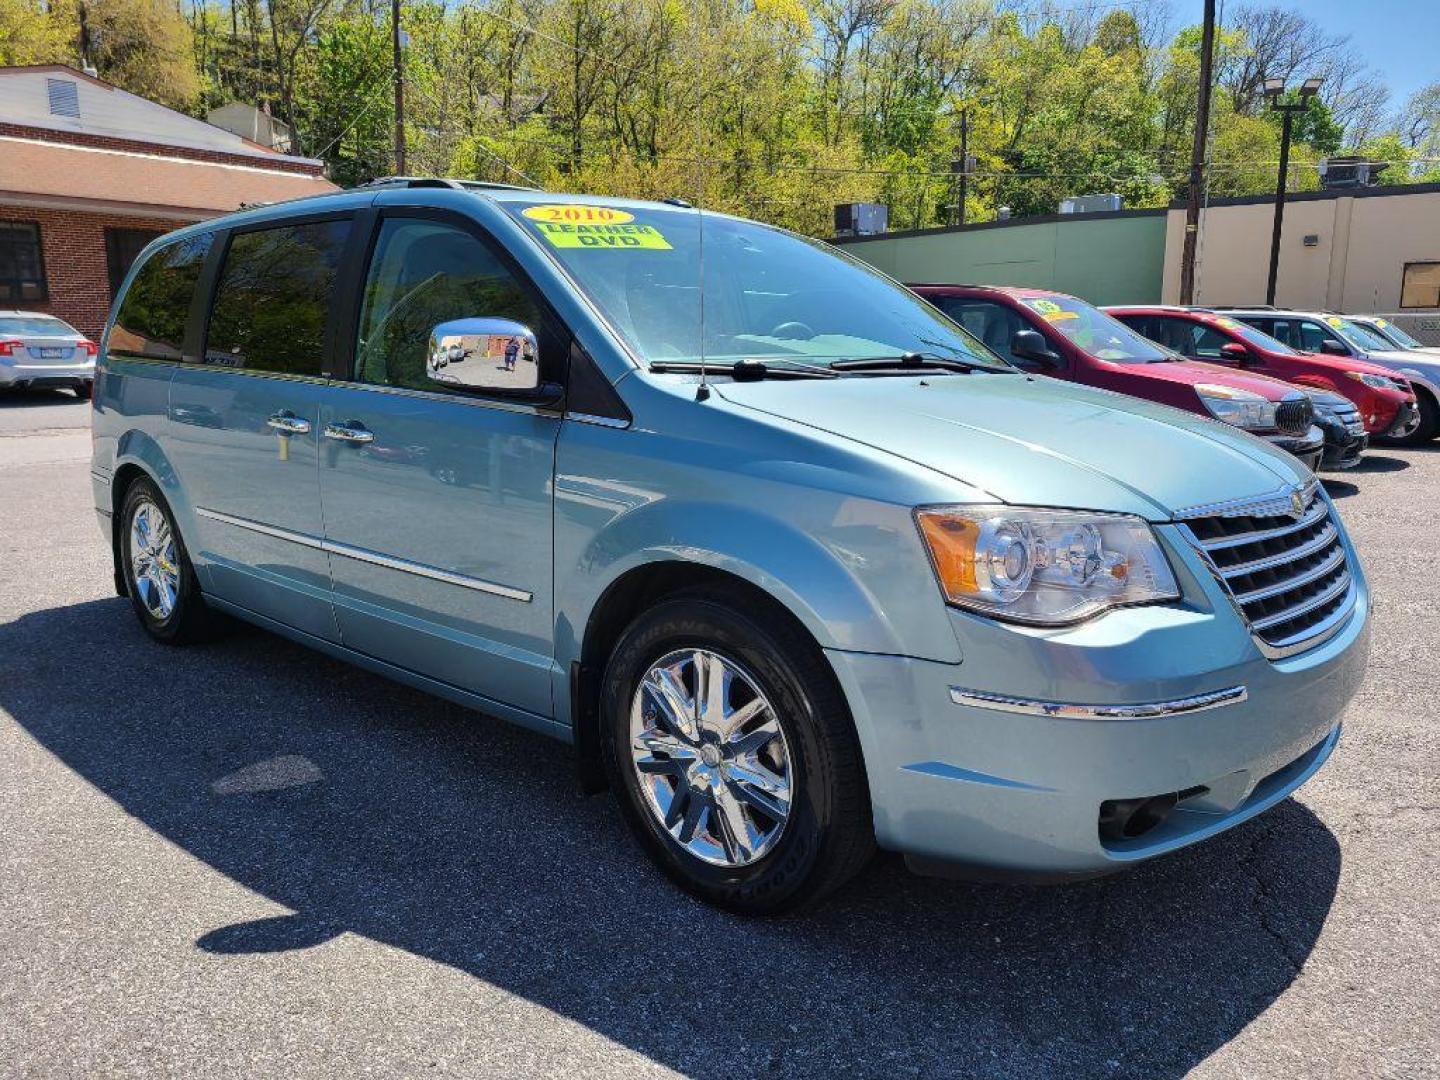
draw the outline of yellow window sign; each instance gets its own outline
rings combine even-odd
[[[1343,327],[1343,321],[1340,317],[1331,316],[1325,320],[1330,326],[1338,328]]]
[[[552,204],[527,207],[522,212],[526,218],[539,222],[581,224],[621,224],[634,222],[634,215],[623,210],[608,207],[568,204]]]
[[[1233,320],[1228,318],[1220,318],[1216,320],[1218,325],[1227,329],[1239,329],[1239,324]]]
[[[544,238],[555,248],[672,250],[671,246],[658,229],[652,226],[634,223],[620,224],[576,224],[553,222],[537,222],[536,227]]]
[[[1080,315],[1076,312],[1061,310],[1044,312],[1042,317],[1048,322],[1053,323],[1068,320],[1078,319]]]
[[[1383,319],[1379,318],[1375,319],[1375,323],[1378,327],[1383,328],[1387,327],[1389,325],[1387,321]]]
[[[1061,306],[1053,301],[1044,299],[1026,301],[1035,310],[1045,315],[1051,315],[1062,311]]]
[[[627,249],[672,250],[671,246],[656,227],[634,222],[634,215],[626,211],[607,207],[566,204],[531,206],[522,211],[524,216],[534,222],[537,230],[553,247],[565,249]]]

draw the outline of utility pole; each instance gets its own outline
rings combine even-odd
[[[1263,88],[1271,109],[1282,113],[1282,132],[1278,175],[1274,211],[1271,250],[1265,304],[1273,306],[1275,302],[1283,219],[1288,183],[1288,163],[1294,114],[1308,112],[1311,98],[1317,94],[1322,82],[1320,78],[1308,78],[1299,89],[1298,100],[1284,101],[1285,85],[1281,77],[1264,80]]]
[[[404,98],[401,32],[400,25],[401,11],[400,0],[392,0],[392,39],[394,98],[394,150],[396,175],[403,176],[407,174],[406,149],[404,129]]]
[[[1210,110],[1215,26],[1215,0],[1205,0],[1204,7],[1196,122],[1188,183],[1186,219],[1183,241],[1180,292],[1180,304],[1187,305],[1194,304],[1196,254]]]
[[[968,173],[970,168],[968,150],[968,108],[963,108],[960,115],[960,153],[962,168],[959,179],[957,206],[957,225],[963,225],[965,221]]]

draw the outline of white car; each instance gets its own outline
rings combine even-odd
[[[0,388],[61,387],[72,389],[82,400],[90,398],[95,375],[97,345],[63,320],[48,314],[13,310],[0,310]]]

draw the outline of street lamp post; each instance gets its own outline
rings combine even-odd
[[[1266,300],[1267,305],[1275,305],[1281,239],[1288,178],[1288,164],[1293,116],[1306,111],[1310,108],[1310,99],[1317,94],[1322,82],[1320,78],[1306,79],[1299,88],[1297,100],[1283,101],[1286,88],[1282,78],[1265,79],[1263,86],[1264,94],[1269,100],[1270,108],[1282,114],[1282,133]]]

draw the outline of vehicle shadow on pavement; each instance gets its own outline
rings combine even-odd
[[[813,913],[752,922],[712,910],[672,888],[631,843],[609,797],[581,798],[566,747],[399,686],[257,631],[242,631],[212,646],[175,650],[150,643],[120,599],[42,610],[0,627],[0,705],[54,755],[151,829],[227,876],[295,913],[207,931],[196,946],[228,958],[309,948],[349,931],[456,968],[563,1015],[683,1074],[715,1078],[764,1074],[848,1075],[1181,1076],[1237,1034],[1291,984],[1312,949],[1333,899],[1341,864],[1338,841],[1310,811],[1293,799],[1217,840],[1113,878],[1061,888],[974,886],[915,878],[888,856]]]

